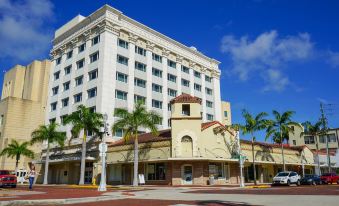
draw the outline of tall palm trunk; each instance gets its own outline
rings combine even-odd
[[[282,157],[283,167],[283,171],[286,171],[285,162],[284,157],[284,153],[283,140],[281,126],[280,128],[280,141],[281,145]]]
[[[46,185],[48,184],[48,177],[49,161],[49,142],[47,142],[47,146],[46,155],[45,164],[44,179],[43,184]]]
[[[134,140],[134,171],[133,186],[138,186],[138,136],[136,132]]]
[[[15,174],[17,174],[18,170],[18,166],[20,158],[20,154],[17,154],[16,157],[16,163],[15,170]]]
[[[319,151],[319,143],[316,135],[315,134],[316,143],[316,147],[317,161],[318,172],[319,174],[317,175],[321,175],[320,166]]]
[[[254,148],[254,137],[252,137],[252,143],[251,141],[252,151],[252,160],[253,170],[254,184],[257,185],[256,169],[255,159]]]
[[[86,154],[86,147],[87,135],[87,131],[85,130],[83,130],[83,135],[82,150],[81,157],[80,172],[80,176],[79,185],[84,185],[84,176],[85,172]]]

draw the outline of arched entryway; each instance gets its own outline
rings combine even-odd
[[[193,147],[192,138],[189,136],[184,136],[183,138],[182,136],[181,143],[182,153],[182,157],[192,157],[193,155]]]

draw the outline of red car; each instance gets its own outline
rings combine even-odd
[[[334,183],[338,183],[339,185],[339,176],[335,173],[326,173],[322,175],[321,174],[321,179],[324,184]]]
[[[15,188],[17,184],[17,178],[16,176],[11,174],[10,171],[6,170],[0,170],[0,187],[9,186],[13,188]]]

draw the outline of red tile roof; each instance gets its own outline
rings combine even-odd
[[[275,144],[263,142],[256,142],[258,141],[254,142],[254,145],[262,146],[264,147],[277,148],[281,148],[281,144]],[[288,144],[283,144],[283,147],[287,149],[297,150],[299,151],[303,150],[306,146],[291,146]],[[251,141],[249,140],[241,140],[242,144],[243,143],[251,144]]]
[[[138,137],[138,142],[141,143],[145,143],[163,141],[170,140],[171,138],[171,130],[169,129],[165,129],[167,130],[163,130],[159,131],[159,135],[158,136],[154,136],[152,133],[148,133],[140,134]],[[123,139],[116,141],[109,145],[110,146],[117,146],[133,144],[134,142],[134,140],[132,138],[127,141],[127,142]]]
[[[216,124],[219,124],[221,126],[225,126],[223,125],[218,121],[212,121],[210,122],[202,123],[201,125],[201,129],[202,131]]]
[[[192,96],[188,94],[182,94],[178,96],[170,101],[171,104],[176,103],[197,103],[201,104],[201,99],[197,97]]]

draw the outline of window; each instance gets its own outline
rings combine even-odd
[[[115,136],[119,137],[123,137],[123,130],[122,129],[118,129],[116,130],[115,131]]]
[[[296,145],[296,140],[293,140],[293,145]]]
[[[212,89],[208,88],[205,89],[207,94],[210,95],[212,95],[213,91],[212,93]]]
[[[195,83],[194,85],[194,89],[197,91],[201,91],[201,85]]]
[[[100,41],[100,35],[97,36],[93,38],[92,39],[92,46],[98,44]]]
[[[58,57],[56,60],[56,65],[62,64],[61,63],[61,61],[62,57]]]
[[[121,39],[118,39],[118,45],[123,48],[128,49],[128,42]]]
[[[83,76],[78,76],[80,77],[75,78],[75,85],[77,86],[82,85],[83,81]]]
[[[182,79],[181,82],[182,85],[188,87],[189,87],[189,81],[185,79]]]
[[[157,84],[154,84],[153,82],[152,87],[152,91],[153,91],[157,92],[162,93],[162,86],[161,86]]]
[[[201,73],[196,71],[194,71],[194,76],[198,78],[201,78]]]
[[[53,119],[49,119],[49,123],[51,124],[56,122],[56,118],[51,118]]]
[[[209,163],[209,168],[208,166],[209,172],[210,177],[211,175],[214,176],[214,179],[229,179],[229,165],[227,164],[217,162],[215,163]]]
[[[99,58],[99,52],[96,52],[90,55],[90,63],[92,63],[98,60]]]
[[[127,83],[128,79],[128,75],[118,72],[116,72],[116,80],[120,81],[121,82]]]
[[[60,71],[56,72],[54,74],[54,80],[58,80],[60,77]]]
[[[86,46],[86,44],[84,43],[82,44],[78,47],[78,53],[80,53],[84,51]]]
[[[142,63],[138,62],[135,62],[135,69],[137,69],[141,71],[146,72],[146,65]]]
[[[119,91],[121,90],[116,90],[115,94],[115,98],[122,100],[127,100],[127,92]]]
[[[77,61],[76,65],[77,63],[77,69],[79,69],[83,68],[85,63],[85,59],[84,59]]]
[[[315,143],[314,136],[305,136],[304,138],[305,144],[314,144]]]
[[[168,95],[172,97],[176,97],[177,95],[177,91],[169,88],[168,91]]]
[[[207,118],[207,120],[212,121],[213,121],[213,117],[214,118],[212,114],[206,114]]]
[[[57,86],[53,88],[52,89],[52,95],[54,95],[58,94],[59,87]]]
[[[60,116],[61,123],[64,124],[65,123],[65,119],[66,119],[68,115],[62,115],[64,116]]]
[[[228,117],[228,112],[226,111],[224,111],[224,117]]]
[[[89,109],[91,113],[95,113],[96,111],[96,106],[92,106],[94,107],[90,107]]]
[[[152,55],[152,59],[155,61],[162,63],[162,57],[159,55],[153,53]]]
[[[91,89],[90,88],[87,92],[88,96],[88,99],[93,98],[97,96],[97,88],[96,87]]]
[[[98,76],[98,69],[95,69],[95,70],[88,72],[89,80],[90,81],[97,78]]]
[[[67,107],[69,103],[69,98],[65,98],[61,100],[62,102],[62,107]]]
[[[166,180],[166,172],[165,163],[148,163],[147,166],[147,180]]]
[[[205,76],[205,81],[210,82],[212,81],[212,78],[206,75]]]
[[[0,125],[3,125],[4,120],[4,116],[3,113],[0,117]]]
[[[324,135],[320,136],[319,137],[319,142],[322,143],[326,143],[326,140]]]
[[[136,46],[135,49],[135,53],[140,54],[138,55],[146,56],[146,50],[140,47]]]
[[[158,69],[154,68],[152,68],[152,74],[155,76],[162,78],[162,71]]]
[[[79,94],[74,95],[74,103],[77,103],[82,101],[82,93],[77,93]]]
[[[57,102],[53,102],[55,103],[51,103],[51,111],[55,111],[57,108]]]
[[[335,134],[330,134],[326,135],[327,137],[327,139],[329,143],[333,142],[337,142],[337,140]],[[319,142],[322,143],[326,143],[326,140],[324,135],[323,135],[319,137]]]
[[[141,79],[135,78],[134,81],[134,85],[140,87],[145,88],[146,86],[146,81]]]
[[[162,101],[154,100],[153,98],[152,103],[152,107],[162,109]]]
[[[172,111],[171,105],[172,104],[168,103],[168,111]]]
[[[71,72],[72,65],[70,65],[66,67],[65,66],[64,71],[65,75],[72,73]]]
[[[176,68],[176,62],[169,60],[168,59],[167,63],[169,67]]]
[[[63,83],[63,85],[64,91],[65,91],[69,90],[70,86],[70,81]]]
[[[135,103],[140,102],[143,104],[147,103],[146,102],[146,97],[137,95],[134,95],[134,101]]]
[[[214,107],[213,106],[213,102],[207,100],[206,102],[206,106],[210,108]]]
[[[188,104],[183,104],[182,107],[182,115],[186,116],[190,116],[190,105]]]
[[[68,59],[72,58],[73,54],[73,50],[72,50],[68,52],[67,53],[67,59]]]
[[[176,76],[171,74],[168,74],[167,77],[168,81],[172,81],[172,82],[176,83]]]
[[[187,67],[182,65],[181,67],[181,71],[186,73],[189,74],[189,70],[191,70]]]
[[[125,57],[120,55],[117,55],[117,62],[124,65],[128,66],[128,58]]]

